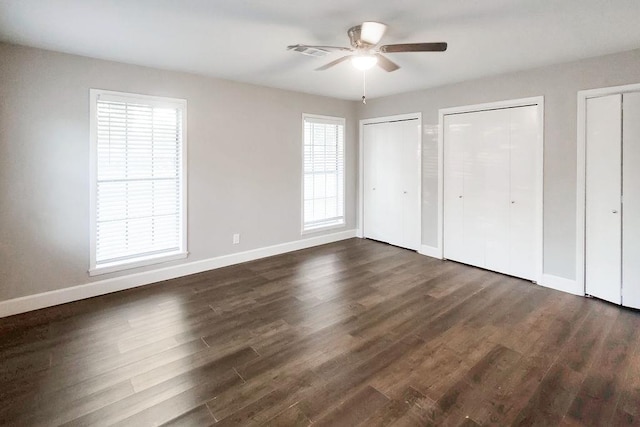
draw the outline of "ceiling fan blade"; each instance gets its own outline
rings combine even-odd
[[[316,71],[322,71],[334,66],[351,58],[351,55],[347,55],[333,61],[318,68],[316,68]]]
[[[326,46],[320,46],[304,45],[299,44],[287,46],[287,50],[292,50],[301,54],[314,57],[323,57],[330,54],[331,51],[351,51],[351,49],[346,47]]]
[[[447,42],[438,42],[436,43],[419,43],[397,44],[386,45],[380,46],[379,51],[383,53],[413,52],[439,52],[446,51],[447,47]]]
[[[360,40],[366,43],[373,45],[377,45],[381,39],[385,32],[387,27],[386,25],[378,22],[365,22],[361,25],[360,36]]]
[[[309,45],[298,44],[294,45],[287,46],[287,50],[294,50],[299,51],[303,49],[315,49],[329,51],[350,51],[353,49],[346,47],[333,46],[329,46]]]
[[[388,72],[392,72],[400,68],[400,66],[395,63],[387,58],[380,54],[375,54],[378,59],[377,65],[383,69]]]

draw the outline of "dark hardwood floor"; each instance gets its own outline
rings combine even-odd
[[[0,320],[0,423],[8,425],[242,425],[441,425],[464,426],[487,425],[640,425],[640,313],[594,300],[557,292],[521,280],[448,261],[440,261],[377,242],[352,239]]]

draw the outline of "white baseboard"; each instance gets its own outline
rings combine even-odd
[[[542,286],[576,295],[583,296],[585,295],[584,290],[575,280],[560,277],[548,274],[543,274],[538,284]]]
[[[356,231],[354,229],[275,245],[198,261],[117,277],[33,295],[8,300],[0,301],[0,318],[52,306],[106,294],[201,272],[258,259],[320,245],[356,237]]]
[[[439,259],[442,259],[442,256],[440,252],[439,248],[426,245],[421,245],[420,250],[419,248],[418,253],[427,256]]]

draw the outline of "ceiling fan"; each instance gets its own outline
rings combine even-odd
[[[422,52],[444,52],[447,48],[447,42],[425,43],[414,43],[378,45],[387,28],[385,24],[377,22],[363,22],[363,24],[351,27],[347,32],[352,47],[324,46],[315,46],[299,44],[289,46],[286,48],[310,56],[321,57],[335,51],[352,53],[335,60],[316,69],[318,71],[324,70],[350,59],[355,68],[362,70],[370,69],[376,64],[386,71],[393,72],[401,67],[386,57],[381,53]]]

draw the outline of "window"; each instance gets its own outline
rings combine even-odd
[[[91,257],[90,274],[98,274],[186,257],[186,101],[92,89],[90,93],[91,107]]]
[[[303,115],[304,126],[303,193],[303,233],[320,229],[344,224],[344,132],[345,120],[341,118],[307,115]]]

